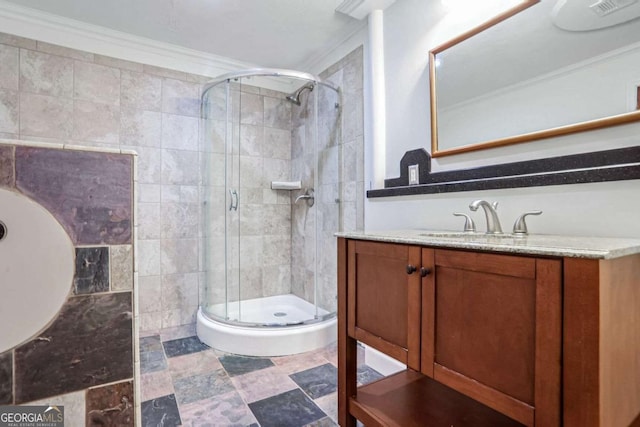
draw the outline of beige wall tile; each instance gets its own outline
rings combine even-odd
[[[138,257],[139,277],[150,276],[156,276],[161,274],[161,240],[138,240],[138,249],[137,253]]]
[[[20,49],[20,91],[38,94],[62,97],[71,98],[73,94],[73,81],[74,77],[73,68],[73,60],[32,50]]]
[[[19,49],[11,46],[0,44],[0,89],[5,89],[18,90],[19,74]]]
[[[197,185],[199,181],[198,170],[198,152],[175,150],[168,150],[162,149],[162,184]]]
[[[145,203],[141,202],[138,206],[138,214],[141,219],[138,232],[138,239],[161,239],[161,224],[160,220],[161,216],[161,203]]]
[[[118,245],[110,247],[110,272],[111,290],[117,291],[122,290],[129,290],[133,289],[133,282],[134,278],[133,273],[133,251],[131,245]]]
[[[20,132],[21,136],[33,136],[67,140],[71,138],[73,126],[73,101],[69,99],[25,93],[21,93],[20,98]]]
[[[162,274],[189,273],[198,271],[198,243],[197,239],[163,239],[161,242],[161,256]]]
[[[263,97],[259,95],[242,92],[240,96],[241,100],[240,105],[240,123],[244,124],[263,125],[264,121],[264,112]]]
[[[138,72],[130,71],[121,71],[121,102],[123,106],[144,110],[161,111],[162,79],[158,77]]]
[[[200,85],[179,80],[165,78],[162,83],[162,112],[167,113],[195,117],[200,117]]]
[[[161,310],[161,300],[162,296],[161,289],[161,276],[145,276],[139,278],[138,282],[139,302],[139,311],[141,314],[148,313],[152,313]]]
[[[94,59],[93,61],[97,64],[108,66],[108,67],[119,68],[123,70],[126,70],[138,72],[143,72],[143,66],[141,63],[133,62],[101,55],[97,54],[94,54]]]
[[[90,62],[94,60],[94,54],[89,52],[74,49],[52,44],[40,41],[36,41],[36,50],[58,56]]]
[[[163,150],[151,147],[129,146],[122,145],[121,148],[126,149],[134,149],[138,154],[138,181],[142,184],[160,184],[161,180],[161,167],[162,151]]]
[[[198,229],[199,213],[197,204],[177,203],[163,203],[161,214],[161,236],[163,239],[170,238],[193,238],[198,237]]]
[[[0,132],[4,133],[17,134],[19,130],[19,96],[17,91],[2,89],[0,89]]]
[[[291,109],[292,103],[286,100],[277,98],[268,97],[264,97],[264,125],[268,127],[290,130],[291,128]]]
[[[81,61],[74,61],[74,97],[78,99],[114,105],[120,105],[120,87],[121,73],[119,69]]]
[[[198,273],[188,273],[186,274],[177,274],[163,275],[162,280],[162,307],[163,311],[173,310],[193,307],[198,305]]]
[[[162,147],[182,150],[197,151],[199,144],[198,140],[199,134],[199,119],[194,117],[189,117],[170,114],[162,114]]]
[[[0,43],[17,47],[22,48],[34,50],[36,49],[36,41],[34,40],[21,37],[10,34],[4,33],[0,33]]]
[[[129,108],[122,108],[120,116],[120,140],[123,145],[134,146],[160,147],[162,135],[162,118],[161,113],[152,111],[140,110]]]
[[[74,140],[99,142],[111,144],[119,144],[120,115],[120,110],[118,106],[82,100],[74,100],[74,107],[73,136]]]

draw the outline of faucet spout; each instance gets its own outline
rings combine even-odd
[[[497,202],[491,204],[484,200],[474,200],[469,206],[470,210],[475,211],[480,207],[482,207],[484,211],[486,219],[487,225],[487,234],[503,234],[502,230],[496,209],[497,209]]]

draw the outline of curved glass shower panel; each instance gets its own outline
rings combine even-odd
[[[255,326],[280,326],[297,325],[317,321],[335,312],[336,277],[333,273],[333,290],[318,292],[318,254],[328,248],[325,237],[318,238],[322,218],[327,231],[332,228],[331,234],[339,229],[340,217],[336,194],[339,177],[325,180],[327,188],[322,188],[317,171],[326,170],[340,171],[336,164],[341,158],[333,153],[324,155],[318,148],[336,145],[332,141],[318,142],[319,136],[334,132],[338,122],[333,115],[330,133],[319,129],[323,108],[317,104],[339,97],[337,91],[318,82],[313,76],[293,72],[254,70],[254,72],[240,72],[209,84],[203,94],[204,143],[206,147],[204,204],[206,229],[204,254],[206,277],[202,308],[204,314],[212,319]],[[283,183],[293,189],[272,189],[272,183]],[[335,260],[335,241],[332,255],[322,254]],[[335,213],[323,213],[319,211],[334,209]],[[301,182],[300,189],[291,183]],[[338,109],[334,102],[330,109]]]
[[[205,271],[205,282],[210,283],[226,283],[225,255],[224,251],[214,250],[218,247],[224,248],[225,228],[225,217],[224,204],[215,202],[224,198],[224,175],[219,175],[216,171],[224,167],[224,146],[226,139],[225,130],[226,108],[226,85],[220,85],[210,89],[207,94],[202,100],[201,109],[202,128],[204,135],[202,143],[203,153],[201,158],[202,182],[201,196],[203,225],[203,237],[201,249],[203,253],[203,258],[210,260]],[[201,305],[208,313],[221,318],[226,317],[226,287],[211,286],[201,293]]]
[[[336,315],[337,310],[337,261],[335,232],[343,230],[343,207],[345,203],[355,204],[355,188],[348,194],[344,192],[342,186],[343,180],[343,146],[341,139],[341,101],[339,92],[324,86],[319,86],[317,93],[316,119],[317,127],[316,147],[317,182],[316,186],[319,190],[319,194],[317,210],[318,220],[316,244],[317,262],[315,278],[316,303],[319,317]],[[347,166],[355,174],[354,163]],[[343,194],[348,200],[342,200]]]

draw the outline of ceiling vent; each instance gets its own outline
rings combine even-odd
[[[598,16],[603,17],[632,4],[636,3],[639,0],[601,0],[588,7],[592,10],[592,11],[598,15]]]

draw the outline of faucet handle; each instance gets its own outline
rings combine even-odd
[[[525,213],[518,217],[514,224],[513,229],[513,235],[527,235],[528,231],[527,226],[525,221],[525,217],[531,215],[541,215],[543,211],[531,211]]]
[[[496,210],[498,209],[498,204],[500,204],[496,201],[492,203],[491,204],[491,205],[495,211]]]
[[[458,216],[463,217],[465,218],[464,231],[465,232],[476,232],[476,228],[475,224],[473,220],[469,215],[462,213],[453,213],[454,216]]]

